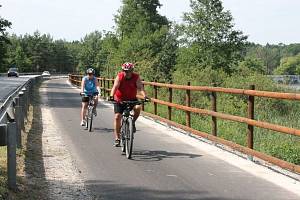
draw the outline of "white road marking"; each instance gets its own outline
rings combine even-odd
[[[169,177],[173,177],[177,178],[179,176],[170,174],[165,176]]]

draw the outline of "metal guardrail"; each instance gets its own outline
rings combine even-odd
[[[177,127],[213,141],[219,143],[229,146],[233,149],[261,159],[293,172],[300,173],[300,166],[279,159],[254,150],[253,151],[254,135],[254,127],[258,127],[283,133],[298,136],[300,136],[300,130],[266,122],[260,121],[254,119],[254,98],[259,97],[290,100],[300,100],[300,94],[292,93],[286,93],[262,91],[256,91],[254,86],[251,86],[249,90],[229,88],[198,86],[183,85],[168,84],[152,82],[147,82],[143,81],[144,85],[152,86],[154,95],[151,99],[154,105],[154,115],[147,113],[149,115],[173,126]],[[243,95],[248,97],[248,117],[243,117],[217,112],[217,92],[222,93]],[[217,120],[218,118],[231,121],[243,123],[248,125],[247,136],[247,147],[242,146],[226,140],[217,137]],[[202,132],[191,128],[191,113],[196,113],[204,115],[211,116],[212,118],[211,124],[212,130],[211,134]],[[199,91],[210,92],[211,100],[211,110],[202,109],[191,107],[191,91]],[[173,89],[186,90],[186,101],[185,105],[181,105],[172,103]],[[172,107],[186,112],[186,125],[182,125],[172,121]],[[102,90],[101,94],[103,97],[108,96],[111,89],[110,88],[113,84],[114,79],[98,78]],[[169,102],[158,99],[158,88],[160,87],[168,88],[169,98]],[[158,112],[157,113],[158,104],[163,105],[168,107],[168,119],[157,116]],[[80,87],[82,76],[78,75],[69,75],[69,82]]]
[[[22,148],[22,141],[21,130],[24,129],[24,120],[27,116],[28,109],[31,102],[31,98],[33,93],[33,88],[36,83],[41,80],[41,76],[37,76],[31,78],[19,87],[13,92],[10,95],[4,102],[1,106],[0,111],[0,146],[7,146],[7,166],[8,188],[14,190],[16,189],[16,148]]]

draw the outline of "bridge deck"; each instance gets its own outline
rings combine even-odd
[[[141,119],[137,122],[137,132],[135,137],[133,159],[128,161],[121,153],[120,149],[112,146],[113,138],[113,112],[111,106],[101,103],[98,109],[98,116],[95,120],[93,133],[89,133],[79,126],[79,120],[80,100],[79,91],[66,84],[66,78],[47,81],[42,87],[46,90],[40,94],[48,101],[43,105],[48,107],[56,121],[56,125],[61,131],[62,137],[72,155],[77,168],[81,171],[87,188],[95,195],[105,199],[128,199],[132,200],[139,199],[156,199],[160,200],[171,199],[201,199],[210,200],[214,199],[229,200],[251,199],[256,200],[276,199],[280,200],[289,199],[300,199],[297,195],[282,188],[262,178],[231,164],[177,138],[165,133],[159,126],[155,127],[150,123]]]

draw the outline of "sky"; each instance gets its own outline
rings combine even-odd
[[[24,0],[0,0],[0,16],[7,19],[13,23],[12,27],[9,32],[18,34],[32,33],[37,30],[43,33],[49,33],[56,39],[65,39],[69,41],[75,40],[79,40],[87,34],[96,30],[112,30],[114,26],[114,17],[121,5],[121,0]],[[225,10],[229,10],[232,14],[234,18],[235,29],[242,30],[244,34],[249,36],[249,41],[261,44],[269,43],[274,44],[282,43],[286,44],[295,43],[300,43],[300,14],[299,10],[300,6],[300,0],[222,0]],[[189,0],[159,0],[163,5],[159,12],[163,15],[167,16],[171,21],[182,22],[183,12],[190,12]]]

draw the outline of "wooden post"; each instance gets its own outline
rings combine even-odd
[[[254,96],[249,96],[248,99],[248,118],[250,119],[254,119]],[[247,145],[248,143],[248,148],[253,149],[253,137],[254,127],[252,125],[248,125],[248,140]],[[250,88],[251,90],[255,90],[255,85],[251,85]]]
[[[108,77],[107,84],[107,88],[110,89],[110,81]],[[108,90],[107,91],[107,96],[110,96],[110,94]]]
[[[106,96],[106,84],[105,77],[103,77],[103,91],[104,99]]]
[[[211,95],[211,110],[215,112],[217,112],[217,97],[216,92],[212,92]],[[214,116],[212,116],[212,135],[217,136],[217,118]],[[216,84],[212,85],[215,87],[216,87]]]
[[[146,110],[145,109],[145,107],[143,103],[142,105],[142,111]],[[142,86],[144,89],[145,91],[145,88],[143,87],[145,87],[144,83]],[[144,81],[144,79],[141,80]]]
[[[101,93],[100,91],[100,96],[103,97],[102,95],[103,91],[103,87],[102,89],[103,85],[103,82],[101,77],[99,80],[100,80],[100,89]]]
[[[172,107],[168,106],[168,119],[171,120],[172,118]],[[169,93],[169,102],[172,103],[172,97],[173,95],[172,88],[170,88],[168,89]],[[172,82],[169,83],[172,84]]]
[[[154,97],[156,100],[158,95],[157,94],[157,86],[154,86]],[[157,104],[158,103],[154,102],[154,114],[157,115]]]
[[[191,97],[190,92],[191,94],[190,90],[186,90],[186,106],[190,107],[191,105]],[[186,111],[186,126],[191,127],[191,115],[190,111]],[[188,82],[187,85],[190,86],[190,82]]]

